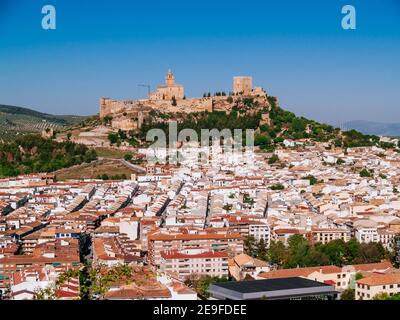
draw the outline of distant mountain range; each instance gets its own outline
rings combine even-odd
[[[393,136],[400,137],[400,123],[383,123],[368,121],[358,120],[350,121],[342,124],[341,127],[342,129],[347,130],[353,129],[361,132],[365,134],[384,136]]]
[[[27,108],[5,105],[0,105],[0,133],[18,132],[40,132],[47,128],[53,128],[55,129],[70,126],[81,122],[88,117],[69,115],[53,115],[32,110]]]

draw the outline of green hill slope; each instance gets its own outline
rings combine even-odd
[[[4,105],[0,105],[0,138],[8,138],[19,134],[28,133],[40,132],[46,128],[59,129],[77,124],[88,118],[83,116],[61,115],[54,115],[43,113],[26,108]]]

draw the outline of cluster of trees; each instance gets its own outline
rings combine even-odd
[[[230,130],[233,137],[233,129],[243,129],[243,137],[245,137],[246,129],[252,129],[256,130],[258,128],[261,117],[261,113],[247,114],[242,114],[236,109],[229,113],[217,111],[211,112],[200,112],[187,114],[176,117],[179,119],[178,124],[178,132],[184,129],[188,129],[189,128],[195,130],[199,137],[201,136],[201,130],[206,129],[210,130],[215,129],[219,130],[228,129]],[[159,121],[156,119],[151,119],[142,126],[139,132],[139,140],[145,140],[148,131],[155,128],[163,130],[168,138],[169,132],[168,123],[164,121]]]
[[[341,146],[346,147],[366,147],[378,145],[379,143],[380,138],[378,136],[372,135],[365,135],[355,130],[351,130],[343,133],[344,137],[343,141]]]
[[[318,179],[314,176],[313,175],[309,175],[303,178],[306,179],[310,181],[310,185],[314,185],[318,183]]]
[[[324,142],[337,138],[340,130],[329,125],[316,122],[302,117],[297,117],[294,113],[282,109],[276,106],[276,101],[271,99],[270,103],[273,107],[269,113],[269,116],[272,122],[272,126],[265,125],[260,126],[261,135],[267,138],[270,144],[278,144],[287,139],[295,139],[310,138],[317,141]]]
[[[60,276],[54,285],[42,289],[36,290],[34,298],[36,300],[57,300],[56,292],[64,284],[73,277],[79,277],[80,281],[80,299],[85,300],[102,299],[107,292],[114,283],[124,283],[128,284],[135,281],[133,267],[126,265],[118,265],[105,271],[100,267],[93,268],[85,267],[78,270],[71,270],[67,271]],[[197,292],[202,299],[207,299],[211,296],[208,291],[210,285],[216,283],[228,282],[228,277],[214,277],[207,275],[190,274],[185,281],[185,284]],[[150,273],[147,277],[152,277]],[[140,285],[140,281],[136,282]]]
[[[271,165],[276,163],[279,162],[279,157],[276,155],[272,155],[268,160],[268,164],[269,164]]]
[[[386,293],[379,293],[372,299],[375,300],[381,300],[396,301],[400,300],[400,295],[399,293],[391,295],[390,295]]]
[[[215,92],[214,95],[215,96],[227,96],[227,93],[223,91],[217,91],[219,92]],[[204,93],[203,96],[203,98],[210,97],[212,96],[211,92],[207,92],[209,93]],[[229,92],[228,94],[229,96],[233,95],[233,92]]]
[[[118,175],[120,174],[110,176],[107,174],[97,175],[96,179],[105,180],[126,180],[127,178],[126,174],[124,174]]]
[[[360,177],[372,177],[374,176],[374,172],[373,170],[363,169],[360,173]]]
[[[243,196],[243,203],[246,204],[250,204],[248,205],[253,206],[255,202],[255,200],[251,197],[250,196],[248,193],[244,193]]]
[[[254,142],[255,146],[259,146],[261,150],[271,151],[275,150],[274,149],[272,145],[272,141],[270,137],[266,135],[262,134],[257,134],[256,136],[255,134]]]
[[[48,286],[44,288],[39,288],[34,291],[34,295],[33,300],[57,300],[58,298],[56,293],[62,286],[73,278],[79,277],[80,283],[80,295],[81,293],[80,299],[87,297],[89,285],[87,274],[80,270],[68,270],[60,275],[54,284]]]
[[[205,299],[209,299],[210,295],[208,291],[209,287],[211,284],[227,282],[229,278],[225,277],[214,277],[207,275],[190,274],[186,279],[185,282],[186,285],[196,291],[200,298]]]
[[[276,109],[278,105],[277,102],[277,98],[273,96],[268,96],[267,99],[272,109]]]
[[[32,134],[19,137],[12,141],[0,143],[0,177],[7,177],[38,172],[53,172],[57,170],[86,162],[89,163],[97,158],[96,152],[83,145],[73,143],[69,141],[63,142],[58,142],[48,139],[44,139],[38,135]]]
[[[258,130],[255,139],[255,145],[266,151],[272,151],[286,139],[291,139],[295,140],[305,138],[320,142],[332,142],[330,146],[341,147],[357,147],[379,145],[379,137],[371,135],[366,135],[354,130],[347,131],[342,135],[339,128],[334,128],[333,126],[316,122],[302,117],[298,117],[292,112],[284,110],[278,106],[276,97],[267,97],[271,108],[259,108],[258,102],[251,97],[244,97],[240,103],[232,108],[230,113],[216,111],[212,112],[202,112],[187,114],[177,114],[176,116],[178,123],[178,131],[189,128],[194,129],[199,134],[202,129],[215,129],[219,130],[226,129],[232,130],[237,129],[245,130],[250,129]],[[138,136],[139,140],[144,140],[147,132],[153,128],[162,129],[168,136],[168,124],[165,120],[170,119],[170,116],[161,116],[159,112],[153,111],[154,114],[151,120],[142,126]],[[264,124],[260,126],[261,113],[269,113],[269,117],[271,121],[271,125]],[[116,134],[111,134],[112,143],[117,143],[123,139]],[[225,92],[217,92],[216,95],[224,96]],[[212,93],[206,93],[203,97],[210,97]],[[228,97],[228,102],[233,102],[232,97]],[[392,147],[389,143],[382,147]]]
[[[244,244],[246,253],[252,256],[269,262],[276,265],[280,268],[285,268],[308,267],[326,265],[334,265],[341,266],[349,264],[371,263],[378,262],[386,258],[392,258],[391,253],[387,252],[380,243],[374,243],[362,244],[353,239],[347,242],[340,240],[335,240],[325,244],[318,243],[313,245],[308,242],[302,235],[293,235],[288,240],[288,247],[281,242],[271,242],[270,247],[266,249],[266,245],[264,241],[257,242],[254,238],[250,237],[246,238]]]
[[[373,300],[381,300],[396,301],[400,300],[400,294],[396,294],[390,295],[384,292],[382,292],[373,297]],[[343,291],[339,298],[342,300],[355,300],[355,290],[350,288],[344,291]],[[358,280],[357,278],[356,276],[356,280]]]
[[[102,119],[104,125],[111,125],[113,118],[113,117],[108,115],[106,116]]]
[[[127,132],[120,129],[117,133],[112,132],[108,134],[108,138],[111,144],[115,144],[118,146],[123,142],[127,142],[132,146],[138,146],[139,142],[137,141],[135,132],[132,130]]]
[[[355,130],[346,131],[340,136],[340,129],[326,124],[322,124],[302,117],[298,117],[293,113],[279,108],[271,109],[269,114],[272,121],[273,125],[269,126],[265,124],[260,126],[260,133],[255,140],[255,144],[262,149],[269,150],[274,150],[273,146],[281,143],[286,139],[311,139],[318,142],[332,142],[332,146],[345,148],[360,147],[379,146],[385,149],[398,147],[395,144],[379,141],[379,137],[372,135],[365,135]]]
[[[226,96],[226,92],[222,91],[223,92],[215,92],[215,94],[213,95],[218,96]]]
[[[276,191],[284,190],[286,188],[281,184],[273,184],[275,185],[271,185],[270,188],[271,190]]]
[[[129,284],[135,281],[133,276],[135,271],[134,271],[133,267],[126,265],[118,265],[106,270],[99,266],[95,268],[91,268],[87,266],[78,270],[69,270],[60,275],[55,284],[45,288],[36,290],[34,297],[35,300],[57,300],[56,291],[72,278],[79,277],[80,283],[80,300],[91,300],[103,298],[113,284],[118,283],[124,283]]]

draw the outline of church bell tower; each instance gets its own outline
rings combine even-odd
[[[173,74],[170,68],[168,71],[168,73],[166,77],[166,86],[169,87],[174,86],[175,84],[175,79]]]

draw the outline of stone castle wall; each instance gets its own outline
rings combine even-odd
[[[100,113],[100,117],[103,118],[107,116],[112,116],[126,113],[143,111],[143,109],[150,109],[163,112],[170,113],[182,112],[185,113],[208,111],[212,112],[213,102],[213,98],[201,98],[178,100],[176,102],[176,106],[174,106],[171,100],[132,100],[126,101],[114,100],[107,98],[101,98]]]
[[[100,118],[103,119],[107,116],[112,117],[112,127],[117,129],[128,130],[137,129],[141,127],[144,122],[149,116],[151,111],[155,111],[163,113],[184,113],[222,111],[229,112],[235,106],[240,108],[244,107],[242,98],[251,97],[261,105],[268,105],[267,96],[261,87],[252,88],[252,77],[234,77],[234,96],[218,96],[188,99],[184,99],[184,87],[175,83],[175,78],[170,69],[165,79],[165,85],[157,87],[157,90],[149,95],[149,99],[141,100],[115,100],[108,98],[101,98],[100,105]]]
[[[176,101],[176,106],[169,100],[130,100],[126,101],[114,100],[107,98],[101,98],[100,111],[100,118],[103,119],[107,116],[112,117],[112,127],[118,129],[127,130],[131,130],[140,128],[146,118],[152,110],[164,113],[187,113],[207,111],[211,112],[213,109],[213,98],[185,99]]]
[[[150,112],[155,111],[163,113],[184,113],[221,111],[230,112],[234,106],[243,107],[243,96],[216,96],[212,97],[177,100],[174,107],[172,101],[166,100],[136,100],[122,101],[105,98],[101,98],[101,105],[100,116],[102,119],[107,116],[113,117],[111,122],[113,129],[132,130],[140,129],[146,118],[150,117]],[[266,96],[251,97],[260,105],[269,106]]]

